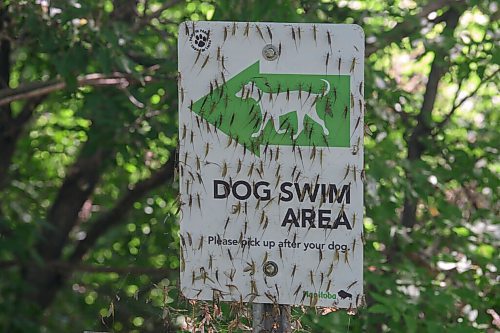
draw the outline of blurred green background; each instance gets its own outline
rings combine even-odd
[[[185,1],[131,0],[3,0],[0,5],[0,331],[5,332],[175,332],[183,330],[241,331],[248,322],[246,309],[223,304],[221,308],[180,298],[177,289],[179,264],[177,183],[174,177],[174,159],[177,142],[177,26],[183,20],[271,21],[284,22],[358,23],[366,32],[366,135],[365,285],[367,306],[353,317],[342,311],[293,309],[293,324],[297,329],[312,332],[496,332],[500,328],[498,274],[500,232],[498,190],[499,101],[498,2],[491,0],[372,1],[244,0]]]

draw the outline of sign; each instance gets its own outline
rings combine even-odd
[[[215,22],[185,22],[179,26],[179,164],[181,207],[181,291],[188,298],[196,299],[336,307],[354,309],[361,305],[363,298],[363,222],[364,36],[362,29],[355,25]]]

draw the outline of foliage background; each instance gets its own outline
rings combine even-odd
[[[0,330],[6,332],[80,332],[86,330],[137,332],[172,332],[201,323],[207,314],[204,304],[187,302],[177,295],[178,257],[177,185],[173,175],[177,132],[176,37],[178,24],[185,20],[214,20],[355,23],[363,25],[366,35],[366,121],[372,134],[366,138],[365,286],[368,306],[354,317],[340,311],[323,316],[313,311],[294,310],[295,324],[313,332],[493,332],[499,329],[498,244],[500,236],[498,190],[498,134],[499,3],[487,0],[378,1],[240,0],[187,1],[171,0],[4,0],[0,5]],[[245,318],[230,314],[229,305],[222,305],[222,318],[212,311],[213,320],[204,327],[225,331]]]

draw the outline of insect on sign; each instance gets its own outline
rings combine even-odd
[[[185,22],[180,25],[178,46],[179,72],[179,171],[181,210],[181,291],[188,298],[196,299],[336,307],[354,309],[363,304],[363,218],[364,44],[364,33],[358,25],[219,22]]]

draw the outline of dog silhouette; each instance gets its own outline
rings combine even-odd
[[[280,128],[279,117],[291,112],[296,112],[298,121],[298,127],[297,132],[293,134],[293,140],[297,139],[304,128],[304,121],[306,114],[314,121],[321,126],[325,135],[329,134],[324,121],[318,116],[317,107],[319,99],[327,95],[331,89],[328,80],[320,79],[326,83],[326,89],[322,94],[310,93],[308,91],[296,90],[277,93],[269,92],[265,92],[260,89],[252,82],[246,83],[235,95],[244,99],[253,98],[259,105],[262,118],[262,122],[258,131],[252,134],[252,138],[260,136],[267,123],[272,120],[275,130],[279,134],[284,134],[286,130]]]

